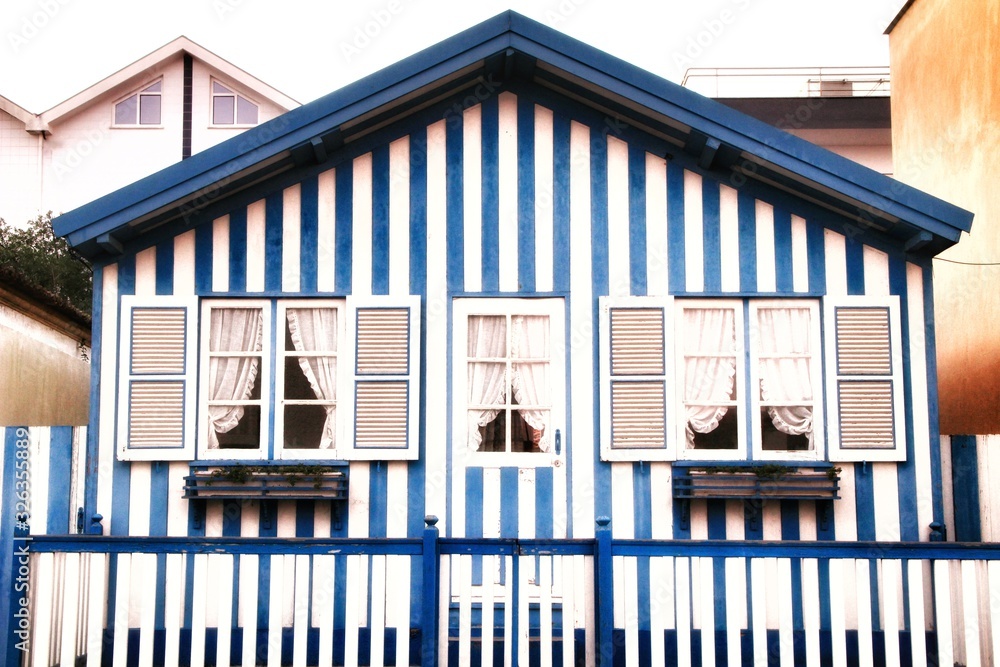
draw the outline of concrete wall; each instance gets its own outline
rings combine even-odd
[[[892,126],[895,178],[975,212],[972,234],[941,256],[945,259],[973,263],[1000,263],[1000,198],[996,195],[1000,174],[1000,79],[1000,4],[992,0],[915,0],[889,33],[892,71]],[[1000,277],[1000,266],[969,266],[937,260],[934,274],[941,433],[976,434],[1000,433],[1000,301],[996,292]]]

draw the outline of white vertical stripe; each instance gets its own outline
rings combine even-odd
[[[364,595],[360,579],[362,575],[362,569],[359,564],[362,556],[349,554],[346,558],[346,577],[347,585],[345,609],[345,634],[344,663],[345,667],[355,667],[358,663],[359,645],[358,631],[362,621],[359,617],[359,598]]]
[[[871,667],[873,663],[873,650],[871,594],[871,583],[869,561],[865,559],[859,559],[854,561],[856,577],[858,627],[858,663],[860,667]]]
[[[635,510],[633,464],[629,462],[612,462],[611,467],[611,476],[612,526],[614,537],[618,539],[633,539],[635,535]]]
[[[520,468],[518,472],[518,538],[534,539],[536,530],[536,480],[534,468]]]
[[[482,105],[475,105],[463,111],[463,182],[469,186],[463,189],[464,261],[464,288],[466,292],[475,293],[482,289],[482,186]]]
[[[230,660],[230,653],[232,629],[232,619],[234,572],[234,554],[215,554],[216,561],[212,569],[214,573],[213,581],[217,587],[212,591],[217,600],[217,624],[218,632],[217,636],[216,667],[228,667]],[[168,588],[174,585],[174,581],[167,577],[170,584]]]
[[[530,629],[529,602],[529,596],[522,594],[517,597],[517,626],[516,630],[518,634],[518,665],[528,665],[530,645],[529,638]],[[532,570],[528,562],[535,560],[531,556],[514,556],[519,562],[519,591],[529,591],[529,574]]]
[[[553,111],[536,105],[534,117],[535,125],[535,164],[535,203],[534,207],[535,221],[535,289],[539,292],[547,292],[553,290],[554,280],[553,270],[554,254],[553,219],[554,187],[554,148]]]
[[[768,626],[767,613],[767,605],[768,589],[765,571],[766,560],[761,558],[753,558],[750,562],[751,595],[750,596],[751,612],[753,623],[752,633],[753,655],[754,665],[759,667],[768,665],[766,635]]]
[[[740,290],[740,241],[738,207],[738,192],[729,186],[719,185],[720,205],[720,244],[721,266],[721,286],[723,292],[735,292]]]
[[[445,120],[443,120],[427,127],[427,256],[426,260],[427,304],[426,330],[427,368],[447,368],[449,364],[447,342],[448,305],[446,275],[447,258],[446,229],[447,197],[445,175]],[[446,425],[449,417],[446,373],[427,373],[426,378],[426,398],[425,421],[426,441],[433,444],[427,447],[424,490],[426,512],[439,518],[438,528],[446,535],[450,524],[446,502],[448,477],[446,443]]]
[[[173,295],[195,295],[195,230],[190,230],[179,235],[174,238],[173,277]]]
[[[370,559],[371,567],[371,590],[370,597],[371,605],[370,628],[370,664],[375,665],[384,665],[384,647],[386,608],[386,555],[372,555]]]
[[[804,541],[815,541],[818,537],[818,533],[816,501],[812,501],[805,500],[799,502],[798,522],[799,528],[799,540]]]
[[[502,503],[501,492],[500,470],[496,468],[489,468],[483,470],[483,491],[482,506],[483,510],[482,524],[483,536],[487,538],[501,537],[501,507]]]
[[[332,555],[317,555],[313,557],[314,568],[312,597],[315,607],[313,613],[313,621],[318,630],[319,635],[318,658],[317,667],[332,667],[333,659],[334,598],[334,585],[336,569],[336,558]]]
[[[499,182],[498,186],[499,202],[499,290],[505,292],[519,292],[518,277],[518,183],[517,144],[518,140],[517,125],[517,97],[511,93],[503,92],[498,97],[499,115]]]
[[[164,665],[173,667],[179,664],[179,632],[184,620],[184,599],[186,571],[184,564],[187,557],[183,554],[167,554],[165,566],[165,581],[170,583],[165,587],[164,612],[164,632],[165,636]],[[101,626],[93,621],[95,616],[88,616],[92,625]]]
[[[468,554],[453,555],[453,562],[457,562],[456,568],[458,588],[458,662],[462,665],[468,665],[471,661],[472,591],[472,556]]]
[[[614,596],[624,598],[625,632],[625,656],[626,664],[634,665],[639,663],[638,577],[637,558],[629,557],[623,560],[624,587],[617,591],[621,594]]]
[[[594,370],[591,356],[594,342],[592,315],[591,230],[590,132],[588,127],[574,122],[570,130],[570,248],[570,283],[572,296],[570,302],[570,351],[568,355],[574,387],[593,387]],[[574,512],[574,537],[585,538],[594,536],[594,488],[593,465],[572,465],[572,479],[573,497],[570,504]],[[576,462],[593,461],[594,434],[592,395],[591,391],[572,391],[572,449]]]
[[[117,427],[115,422],[117,391],[116,382],[105,381],[100,383],[100,422],[98,426],[98,457],[99,467],[96,479],[97,489],[97,513],[102,515],[105,534],[109,534],[112,516],[112,478],[115,461]],[[117,373],[118,308],[112,306],[118,303],[118,264],[108,264],[103,270],[102,303],[110,305],[102,311],[101,326],[101,333],[103,344],[100,366],[102,378],[115,378]]]
[[[357,295],[370,295],[372,291],[372,224],[373,220],[372,201],[373,190],[372,177],[372,153],[367,153],[354,159],[353,164],[353,221],[352,240],[353,244],[351,293]]]
[[[907,564],[907,575],[909,599],[909,619],[911,655],[911,667],[927,667],[926,644],[926,636],[925,631],[927,627],[925,613],[925,605],[927,601],[924,594],[925,567],[929,567],[930,563],[917,560],[909,560]]]
[[[389,144],[389,294],[405,295],[410,293],[409,280],[409,234],[410,200],[409,190],[410,184],[410,145],[408,135]]]
[[[539,594],[540,646],[541,667],[552,667],[552,627],[553,623],[552,604],[552,582],[553,556],[544,556],[538,559],[539,572],[538,576]]]
[[[226,292],[229,288],[229,275],[230,243],[229,237],[230,217],[226,215],[214,220],[212,224],[212,285],[211,289],[215,292]]]
[[[963,610],[961,628],[964,632],[965,644],[965,659],[964,664],[968,667],[979,667],[981,663],[980,648],[980,608],[978,591],[979,585],[977,574],[978,565],[976,561],[965,560],[960,563],[961,571]]]
[[[715,617],[714,612],[715,608],[714,601],[715,596],[713,559],[709,557],[698,558],[700,581],[695,592],[702,600],[700,620],[701,632],[701,665],[716,665],[715,638]]]
[[[285,558],[278,563],[284,568],[276,571],[272,565],[271,577],[282,577],[283,591],[288,591],[280,596],[277,601],[280,609],[280,620],[279,624],[288,627],[292,626],[294,619],[294,599],[293,592],[295,588],[295,557],[286,554]],[[276,531],[277,537],[290,539],[296,537],[296,502],[286,500],[277,502]]]
[[[755,234],[756,242],[755,246],[757,269],[757,292],[776,292],[776,259],[774,241],[774,214],[773,207],[769,204],[760,200],[755,200]]]
[[[671,464],[663,462],[650,462],[650,479],[651,533],[652,539],[673,539],[672,482]]]
[[[664,638],[666,629],[671,626],[674,606],[674,578],[673,557],[651,557],[649,567],[651,588],[650,593],[651,664],[657,665],[667,665],[664,647]]]
[[[127,658],[128,634],[130,609],[129,605],[131,577],[131,554],[122,553],[117,555],[116,560],[117,573],[116,584],[114,624],[113,657],[112,667],[125,667]]]
[[[952,630],[953,626],[951,603],[952,597],[950,589],[951,571],[951,561],[941,560],[933,562],[935,614],[938,644],[938,665],[953,665],[955,660]]]
[[[204,532],[206,537],[219,537],[222,535],[223,513],[224,503],[206,503],[204,510]]]
[[[148,296],[156,294],[156,247],[151,247],[138,252],[135,257],[135,294]]]
[[[794,667],[794,646],[793,632],[794,628],[792,591],[793,587],[791,567],[791,560],[787,558],[779,558],[777,562],[777,587],[779,599],[779,654],[781,667]]]
[[[106,554],[95,553],[89,555],[89,574],[88,599],[86,605],[87,622],[86,636],[87,667],[96,667],[102,664],[104,645],[104,623],[98,622],[94,619],[104,618],[107,603],[106,586],[107,561],[110,556]],[[170,636],[168,632],[167,639],[169,646]]]
[[[667,173],[666,160],[651,153],[646,153],[646,252],[647,294],[651,296],[663,296],[667,294],[669,278],[668,269],[669,261],[668,257],[667,192],[666,183]]]
[[[318,174],[317,181],[317,289],[321,292],[335,291],[336,251],[336,215],[335,211],[336,193],[336,173],[334,169],[331,169]]]
[[[282,616],[283,608],[282,601],[284,597],[284,560],[293,557],[280,554],[273,554],[266,557],[270,558],[270,572],[268,596],[268,619],[267,662],[269,666],[277,666],[281,664],[281,638],[283,622]]]
[[[872,486],[874,490],[875,539],[881,541],[900,541],[900,523],[897,463],[870,463],[870,468],[872,476]]]
[[[51,427],[32,427],[29,431],[29,439],[30,471],[32,480],[49,480],[51,433]],[[66,526],[48,526],[48,485],[39,484],[32,489],[28,498],[29,502],[29,521],[31,534],[62,533],[66,531]],[[18,483],[15,482],[15,491]]]
[[[492,667],[493,663],[494,625],[495,603],[494,598],[494,578],[493,573],[497,571],[499,557],[485,554],[482,558],[482,575],[481,630],[482,644],[481,657],[481,667]]]
[[[890,294],[889,275],[889,261],[886,253],[866,245],[863,249],[863,258],[865,278],[865,294],[882,296]]]
[[[677,667],[691,667],[691,607],[690,558],[675,558],[676,574],[676,624],[677,650],[676,663]]]
[[[805,292],[809,290],[809,280],[808,269],[810,260],[808,250],[807,229],[806,220],[796,215],[791,215],[791,234],[793,281],[793,291],[798,292]]]
[[[826,269],[826,295],[844,295],[848,294],[847,285],[846,258],[846,241],[844,236],[830,230],[824,230],[825,259]]]
[[[702,177],[695,172],[684,170],[684,210],[686,291],[691,293],[704,291],[704,260]]]
[[[183,478],[191,472],[188,462],[181,461],[168,463],[168,483],[167,536],[183,536],[187,534],[189,500],[185,498],[180,491],[184,484]]]
[[[258,583],[259,561],[260,556],[254,554],[239,556],[239,622],[243,629],[243,637],[256,637],[257,631]],[[242,641],[242,665],[256,665],[256,641]]]
[[[908,342],[911,373],[911,393],[913,441],[917,443],[930,443],[929,390],[927,379],[927,347],[924,317],[923,274],[922,268],[909,262],[906,267],[908,318],[909,322]],[[931,472],[931,447],[915,447],[913,460],[915,480],[915,489],[932,489]],[[930,524],[933,520],[933,506],[931,493],[918,493],[916,498],[917,522],[920,531],[918,540],[928,541],[930,533]],[[983,540],[993,540],[984,535]]]
[[[802,574],[802,602],[803,626],[805,637],[805,653],[807,667],[817,667],[820,663],[820,625],[821,621],[820,612],[821,604],[819,588],[819,578],[818,559],[810,558],[802,560],[801,570]]]
[[[742,652],[741,643],[742,628],[746,627],[746,594],[745,590],[746,570],[745,559],[739,558],[725,558],[726,587],[726,640],[728,665],[737,665],[742,663]]]
[[[408,509],[410,504],[408,489],[408,463],[404,461],[393,461],[384,463],[387,468],[387,516],[386,537],[407,537],[407,532]]]
[[[260,292],[264,290],[265,284],[266,230],[266,200],[259,200],[247,206],[246,219],[246,292]]]
[[[300,292],[301,264],[301,188],[299,184],[294,184],[283,190],[282,235],[282,290],[286,292]]]
[[[895,560],[885,560],[880,562],[881,572],[881,586],[880,597],[883,602],[882,606],[884,618],[883,627],[886,658],[886,664],[891,665],[900,664],[899,637],[901,625],[899,598],[902,592],[901,577],[901,561]]]
[[[204,665],[206,630],[206,605],[208,598],[208,571],[207,554],[194,554],[193,577],[192,613],[191,626],[191,667],[200,667]]]
[[[36,558],[34,583],[35,591],[34,608],[32,612],[32,667],[48,667],[53,661],[48,652],[51,642],[52,624],[54,612],[53,605],[53,582],[55,578],[54,565],[54,553],[40,553]]]
[[[576,620],[575,561],[575,556],[563,556],[560,560],[562,576],[563,606],[562,629],[563,667],[571,667],[576,664],[575,655],[575,629],[577,625]]]
[[[352,462],[350,466],[349,505],[349,514],[348,537],[369,537],[370,501],[370,464],[366,462]]]
[[[130,470],[129,509],[129,536],[148,536],[150,516],[151,462],[134,461],[129,464]]]
[[[608,136],[607,141],[608,251],[608,280],[610,296],[628,296],[631,292],[630,265],[629,204],[630,197],[628,176],[629,166],[628,144],[616,138]]]

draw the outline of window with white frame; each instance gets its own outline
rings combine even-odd
[[[901,354],[898,321],[898,298],[851,297],[826,298],[828,314],[821,318],[820,299],[724,299],[630,297],[625,299],[601,299],[602,457],[606,460],[799,461],[846,460],[897,460],[904,455],[900,364],[889,362]],[[824,393],[823,326],[829,347],[826,364],[840,364],[827,370],[828,385]],[[673,344],[673,364],[666,352]]]
[[[457,440],[483,460],[494,459],[499,462],[521,459],[526,465],[548,463],[553,457],[537,457],[543,454],[556,455],[556,432],[561,426],[564,399],[562,350],[564,306],[563,299],[468,298],[455,300],[453,312],[455,320],[455,394],[461,400],[455,411]]]
[[[123,296],[120,393],[124,417],[119,433],[119,456],[124,460],[347,459],[381,460],[410,459],[417,457],[419,309],[419,297],[383,297],[327,299],[202,299],[192,298]]]
[[[114,125],[119,127],[138,126],[156,126],[161,124],[162,96],[162,79],[161,79],[132,94],[117,102],[114,106]]]
[[[256,125],[258,121],[259,109],[258,105],[242,95],[237,93],[225,85],[213,80],[211,84],[212,94],[212,125],[234,125],[241,126]]]

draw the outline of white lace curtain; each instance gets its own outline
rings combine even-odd
[[[337,348],[337,311],[332,308],[311,308],[295,309],[289,308],[286,312],[292,342],[296,352],[320,352],[335,353]],[[298,356],[298,363],[317,399],[325,401],[336,401],[337,356]],[[325,405],[326,417],[319,446],[320,450],[334,447],[336,440],[336,405]]]
[[[787,404],[767,407],[767,412],[774,425],[779,431],[791,435],[802,435],[811,433],[813,426],[810,332],[810,310],[802,308],[761,308],[758,312],[761,357],[759,365],[760,370],[761,398],[766,403],[770,402]],[[786,405],[800,403],[805,405]]]
[[[241,353],[260,352],[262,348],[263,322],[262,312],[258,309],[232,308],[218,308],[211,311],[209,348],[214,353],[237,352]],[[248,356],[218,356],[212,355],[209,364],[209,397],[211,401],[228,402],[249,399],[253,390],[259,367],[260,358]],[[219,448],[218,433],[226,433],[236,427],[244,413],[244,405],[211,405],[208,409],[209,421],[209,448]]]
[[[728,403],[732,400],[736,369],[736,355],[734,313],[732,309],[724,308],[684,309],[684,333],[685,349],[695,351],[685,355],[685,375],[684,400],[686,407],[686,422],[687,442],[693,445],[695,433],[707,434],[716,429],[729,408]]]
[[[482,441],[481,428],[494,420],[507,402],[508,381],[506,368],[507,350],[507,318],[503,316],[469,316],[468,321],[468,399],[470,407],[468,421],[468,442],[471,449],[478,450]],[[511,319],[510,351],[511,367],[510,389],[517,404],[525,406],[544,406],[549,403],[548,388],[548,357],[549,353],[548,318],[544,316],[516,316]],[[548,451],[550,442],[546,432],[549,413],[545,408],[517,408],[521,416],[536,433],[536,443],[542,451]]]

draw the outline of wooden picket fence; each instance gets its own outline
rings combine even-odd
[[[30,590],[24,594],[26,624],[12,626],[6,664],[51,665],[563,665],[990,665],[1000,649],[1000,546],[936,543],[757,542],[614,540],[604,519],[594,540],[441,539],[433,523],[416,539],[136,538],[81,535],[21,537],[19,543],[30,568]]]

